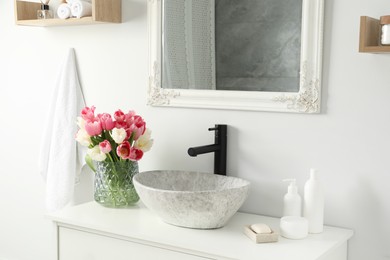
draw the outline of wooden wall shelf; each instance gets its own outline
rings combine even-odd
[[[359,52],[366,53],[390,53],[390,46],[384,46],[380,44],[381,29],[380,20],[376,19],[366,16],[361,16],[360,21],[360,35],[359,48]]]
[[[15,0],[15,21],[17,25],[34,26],[39,26],[43,27],[54,26],[79,25],[95,24],[104,23],[121,23],[121,0],[92,0],[92,16],[90,17],[62,19],[37,19],[37,10],[40,9],[40,3],[24,1]],[[56,10],[51,10],[54,12]]]

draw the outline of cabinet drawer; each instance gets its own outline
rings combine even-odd
[[[157,259],[161,260],[165,259],[174,260],[198,260],[211,259],[183,253],[146,245],[109,237],[63,227],[59,227],[59,253],[58,251],[59,260],[132,260],[130,259],[145,260]]]

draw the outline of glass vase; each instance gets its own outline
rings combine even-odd
[[[96,162],[96,170],[94,184],[94,200],[105,207],[116,208],[123,208],[130,207],[138,202],[139,198],[132,181],[133,176],[139,172],[138,162],[127,160],[126,161],[112,162]]]

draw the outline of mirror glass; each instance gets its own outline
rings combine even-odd
[[[162,62],[162,87],[169,89],[195,89],[256,91],[299,92],[299,86],[302,8],[302,0],[162,0],[163,9],[162,18],[163,37]]]
[[[149,71],[148,104],[154,106],[163,106],[246,110],[310,113],[320,113],[321,72],[322,64],[323,0],[149,0],[148,8],[149,30]]]

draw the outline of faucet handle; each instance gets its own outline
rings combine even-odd
[[[216,127],[210,128],[208,128],[208,131],[217,131],[218,129],[217,125]]]

